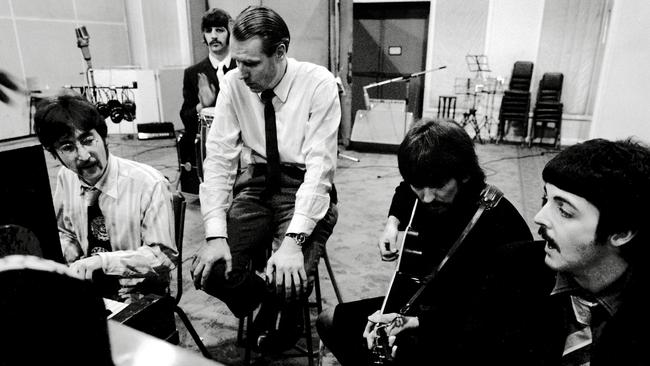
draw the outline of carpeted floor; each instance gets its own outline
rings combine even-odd
[[[344,301],[350,301],[384,294],[395,263],[382,262],[378,255],[376,241],[383,227],[394,188],[400,181],[395,155],[341,151],[346,155],[358,158],[359,163],[340,157],[335,181],[339,194],[339,220],[327,245],[330,260]],[[185,225],[183,262],[184,278],[183,295],[180,305],[189,316],[195,328],[216,360],[227,365],[243,365],[243,349],[236,345],[238,321],[220,301],[200,291],[195,290],[191,282],[188,270],[192,257],[204,240],[204,234],[198,197],[186,195],[188,202]],[[557,150],[508,144],[477,144],[476,148],[489,183],[498,186],[523,214],[535,234],[537,229],[533,222],[533,217],[540,205],[542,192],[541,171],[545,163],[555,154]],[[177,159],[174,140],[152,140],[140,141],[129,136],[110,136],[109,141],[110,150],[113,154],[149,164],[161,171],[175,184],[178,178]],[[323,262],[320,268],[323,307],[331,307],[337,302]],[[256,360],[256,364],[283,365],[307,365],[306,358],[268,357]],[[178,325],[181,332],[181,346],[196,350],[196,346],[179,320]],[[52,185],[59,164],[48,155],[48,166]],[[335,359],[325,350],[322,365],[338,365]],[[318,346],[317,334],[314,329],[314,340]]]

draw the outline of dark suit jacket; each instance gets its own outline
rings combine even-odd
[[[559,365],[568,328],[565,313],[567,297],[549,295],[555,284],[555,273],[545,265],[543,243],[539,242],[511,243],[498,259],[491,261],[493,270],[476,304],[483,311],[468,325],[471,329],[472,338],[467,339],[469,346],[456,352],[455,360],[460,364],[537,365]],[[648,268],[633,268],[631,278],[622,292],[623,302],[619,309],[605,325],[598,342],[593,345],[591,366],[616,365],[650,365],[650,331],[650,312],[644,300],[650,286],[648,282]]]
[[[199,174],[195,165],[197,165],[195,140],[197,135],[199,122],[196,107],[199,102],[198,93],[198,74],[203,73],[207,76],[210,82],[215,88],[217,95],[220,89],[216,71],[212,66],[208,56],[200,62],[185,69],[184,73],[183,88],[183,96],[184,100],[181,108],[180,115],[186,131],[182,135],[178,146],[181,163],[185,164],[189,162],[194,167],[190,172],[182,168],[180,178],[182,191],[190,193],[198,194],[199,186]],[[236,67],[235,61],[231,59],[231,63],[226,72]]]
[[[184,100],[180,112],[180,116],[185,127],[185,135],[190,136],[193,141],[194,137],[198,130],[198,122],[196,106],[199,102],[198,95],[198,73],[202,73],[206,74],[211,84],[215,86],[217,95],[219,91],[219,83],[216,75],[216,71],[212,66],[208,56],[200,62],[185,69],[184,73],[183,88],[183,96]],[[236,66],[235,60],[231,60],[231,64],[225,72],[234,69]]]

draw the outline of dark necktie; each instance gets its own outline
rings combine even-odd
[[[97,188],[90,188],[88,189],[84,189],[84,192],[88,209],[88,247],[87,254],[88,256],[100,252],[110,252],[111,250],[110,239],[106,227],[104,215],[101,211],[98,198],[101,193]]]
[[[572,309],[575,316],[573,320],[569,325],[569,334],[566,339],[561,366],[584,366],[590,364],[591,349],[591,345],[593,341],[592,328],[592,313],[598,304],[594,302],[590,302],[579,297],[571,295],[571,301]]]
[[[277,139],[276,122],[275,111],[272,102],[272,100],[275,95],[273,90],[266,90],[262,92],[261,97],[265,105],[264,112],[265,120],[266,142],[266,150],[267,168],[266,185],[267,193],[274,193],[279,191],[280,183],[280,162]]]

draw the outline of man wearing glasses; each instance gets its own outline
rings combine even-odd
[[[147,293],[163,294],[169,282],[169,274],[177,258],[177,251],[173,239],[173,213],[168,181],[162,174],[150,166],[111,155],[106,141],[107,127],[103,118],[92,104],[82,97],[71,95],[61,95],[41,102],[35,114],[35,130],[41,143],[63,166],[58,173],[54,201],[63,255],[70,267],[84,277],[96,281],[104,297],[125,301],[134,300]]]

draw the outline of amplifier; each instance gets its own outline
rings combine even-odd
[[[143,140],[156,139],[175,138],[175,133],[174,124],[171,122],[155,122],[153,123],[143,123],[137,124],[137,132],[138,139]]]

